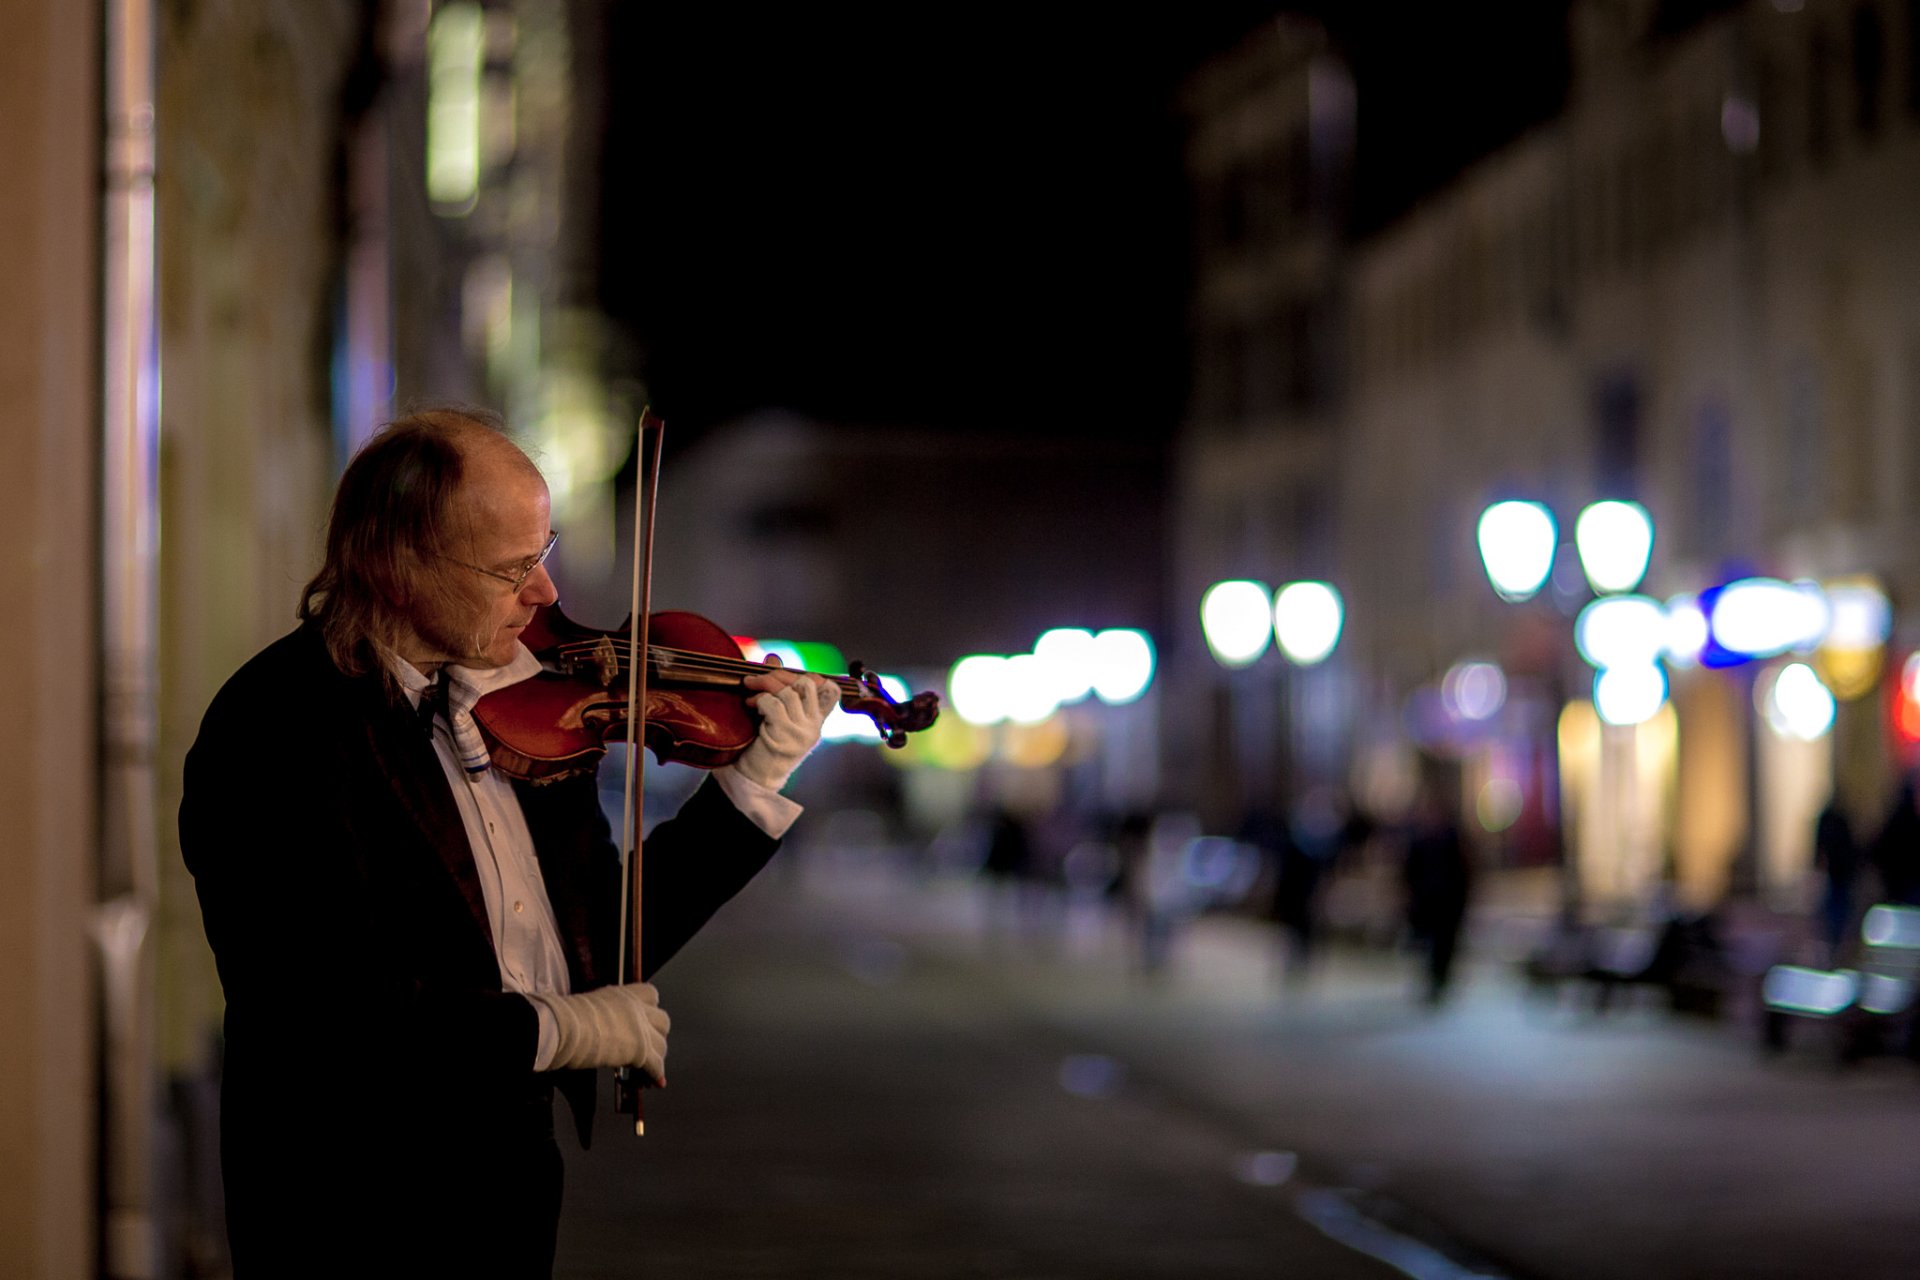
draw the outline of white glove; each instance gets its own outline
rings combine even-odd
[[[761,715],[761,725],[755,741],[734,761],[734,769],[750,780],[777,792],[783,788],[797,767],[819,741],[823,723],[839,701],[839,688],[828,680],[803,675],[779,690],[759,693],[749,703]]]
[[[657,989],[648,982],[598,988],[573,995],[534,994],[527,996],[551,1012],[559,1040],[550,1069],[636,1066],[662,1086],[670,1017],[659,1005]]]

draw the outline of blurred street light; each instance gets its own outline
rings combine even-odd
[[[1003,672],[1007,659],[1001,656],[976,654],[960,658],[949,671],[948,691],[954,712],[966,722],[976,725],[992,725],[1007,718],[1007,692]]]
[[[1665,702],[1667,694],[1667,681],[1664,671],[1655,663],[1649,663],[1605,668],[1597,674],[1594,685],[1594,706],[1602,721],[1615,726],[1637,725],[1653,717]]]
[[[1832,694],[1808,664],[1795,662],[1781,669],[1763,689],[1762,710],[1769,725],[1780,735],[1810,742],[1823,736],[1832,728],[1836,715],[1836,703]]]
[[[1278,592],[1273,603],[1273,630],[1282,650],[1291,661],[1300,666],[1311,666],[1325,660],[1337,645],[1344,621],[1344,606],[1339,592],[1329,584],[1315,580],[1290,583]]]
[[[1647,573],[1654,534],[1651,518],[1639,503],[1609,500],[1590,504],[1576,520],[1575,541],[1584,572],[1596,595],[1632,591]]]
[[[1052,682],[1055,697],[1060,704],[1067,705],[1081,701],[1093,691],[1096,666],[1099,660],[1095,638],[1091,632],[1082,628],[1054,628],[1043,633],[1035,643],[1033,653],[1044,665]]]
[[[1669,598],[1665,608],[1666,633],[1663,648],[1664,656],[1677,667],[1692,667],[1698,665],[1710,637],[1706,615],[1697,597],[1687,592]]]
[[[1046,719],[1058,709],[1059,703],[1047,664],[1033,653],[1010,656],[998,670],[1004,685],[1003,705],[1007,719],[1019,724],[1036,724]]]
[[[1771,578],[1747,578],[1729,584],[1716,593],[1707,612],[1712,643],[1738,659],[1771,657],[1793,650],[1810,650],[1826,636],[1831,615],[1825,595],[1816,583],[1808,582],[1789,583]]]
[[[1226,667],[1244,667],[1258,659],[1267,649],[1275,633],[1271,599],[1265,584],[1248,580],[1231,580],[1216,583],[1205,592],[1200,606],[1203,633],[1216,660]]]
[[[1652,663],[1663,654],[1669,635],[1669,623],[1661,604],[1647,597],[1635,595],[1614,595],[1593,601],[1582,610],[1575,623],[1575,642],[1581,656],[1594,667],[1643,666]]]
[[[1092,690],[1106,705],[1122,705],[1136,701],[1145,693],[1151,682],[1155,667],[1155,654],[1150,638],[1143,632],[1132,629],[1107,629],[1092,638]]]
[[[1529,599],[1541,589],[1551,571],[1559,534],[1553,517],[1543,504],[1527,501],[1502,501],[1486,508],[1478,523],[1478,545],[1489,580],[1502,599],[1514,602]]]

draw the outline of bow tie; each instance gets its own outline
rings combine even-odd
[[[449,696],[449,681],[437,674],[419,696],[416,711],[422,730],[431,736],[436,715],[443,718],[451,725],[452,717]]]
[[[455,685],[443,669],[421,695],[417,710],[422,726],[431,737],[435,716],[445,719],[450,730],[456,755],[470,781],[476,781],[490,767],[490,756],[483,737],[471,713],[472,707],[479,700],[480,690],[465,684]]]

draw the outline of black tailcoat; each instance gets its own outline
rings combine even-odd
[[[559,1168],[551,1137],[551,1083],[567,1094],[584,1135],[592,1110],[592,1072],[533,1074],[538,1019],[527,999],[504,992],[472,853],[450,786],[419,720],[404,698],[392,700],[379,676],[348,678],[333,665],[314,626],[280,639],[243,667],[214,698],[187,759],[179,827],[227,1000],[221,1134],[229,1229],[238,1275],[436,1273],[473,1275],[539,1273],[558,1210]],[[646,840],[643,971],[656,970],[768,861],[778,843],[743,818],[711,780]],[[619,861],[590,775],[518,789],[577,992],[615,979]],[[525,1266],[507,1260],[530,1231],[535,1242]]]

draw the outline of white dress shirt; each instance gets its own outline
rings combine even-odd
[[[570,981],[560,934],[524,815],[510,781],[491,767],[471,774],[463,767],[452,729],[444,715],[435,715],[431,740],[460,812],[473,855],[492,932],[504,990],[522,994],[568,994]],[[781,838],[802,811],[798,804],[726,767],[715,771],[715,780],[738,810],[770,837]],[[505,668],[477,669],[449,664],[441,669],[457,705],[539,674],[541,663],[522,645]],[[392,655],[387,664],[415,709],[433,682],[408,662]],[[547,1070],[557,1049],[557,1031],[550,1011],[533,1001],[540,1026],[533,1070]]]

